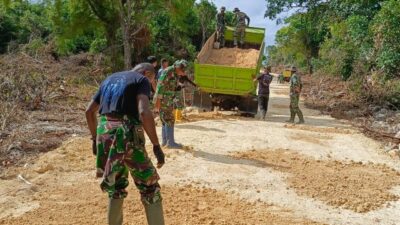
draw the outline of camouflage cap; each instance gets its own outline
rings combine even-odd
[[[177,60],[174,64],[174,66],[179,67],[183,69],[184,69],[188,66],[188,62],[186,60],[182,59],[183,60]]]
[[[237,7],[235,7],[233,11],[234,12],[240,12],[239,8]]]

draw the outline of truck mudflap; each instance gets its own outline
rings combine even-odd
[[[240,111],[249,115],[247,116],[250,116],[255,117],[257,113],[258,107],[258,103],[257,96],[250,95],[248,96],[241,96],[241,98],[240,102],[238,106],[239,111]]]
[[[203,92],[198,92],[194,94],[194,99],[193,105],[200,108],[204,110],[211,111],[216,107],[220,110],[224,110],[228,111],[237,110],[246,116],[250,116],[254,117],[256,115],[258,106],[257,97],[252,95],[246,96],[227,95],[223,94],[215,94]]]

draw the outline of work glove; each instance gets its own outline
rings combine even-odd
[[[91,140],[92,140],[92,152],[95,157],[97,154],[97,148],[96,137],[93,138],[93,136]]]
[[[160,146],[161,145],[154,145],[153,148],[153,152],[157,159],[157,168],[161,168],[165,163],[165,156]]]

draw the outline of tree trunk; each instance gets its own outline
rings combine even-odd
[[[202,38],[201,47],[203,47],[206,41],[206,29],[204,25],[204,24],[201,25],[202,33]]]
[[[116,37],[116,32],[114,27],[109,27],[106,29],[106,33],[107,43],[109,47],[110,52],[111,66],[112,71],[115,72],[119,70],[118,55],[118,50],[116,42],[117,42]]]
[[[121,25],[123,42],[124,52],[124,69],[129,71],[132,67],[132,61],[131,56],[132,58],[131,51],[130,36],[131,28],[130,24],[131,22],[131,1],[127,0],[124,5],[121,0],[120,3],[120,21]],[[125,9],[126,7],[126,15],[125,12],[124,7]]]
[[[309,74],[313,74],[312,58],[313,57],[308,57],[307,60],[307,64],[309,72]]]
[[[126,70],[130,70],[132,67],[131,53],[130,38],[129,25],[128,25],[123,21],[121,22],[123,37],[124,55],[124,69]]]

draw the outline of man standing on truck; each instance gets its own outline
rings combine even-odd
[[[97,177],[103,177],[100,187],[103,191],[108,193],[109,200],[108,213],[108,225],[122,225],[123,219],[123,212],[122,208],[124,199],[127,195],[128,173],[133,177],[136,186],[140,192],[147,219],[149,225],[163,225],[164,221],[161,195],[158,174],[146,152],[144,130],[153,144],[153,150],[158,162],[157,167],[161,168],[165,162],[165,157],[158,141],[153,115],[149,107],[150,85],[155,75],[154,67],[148,63],[138,64],[132,71],[126,71],[112,74],[104,81],[86,110],[86,118],[93,142],[92,149],[96,157]],[[99,123],[97,124],[96,112],[100,113]]]
[[[178,87],[178,81],[180,76],[185,76],[185,69],[187,68],[188,64],[186,60],[178,60],[171,66],[166,68],[159,79],[158,83],[154,97],[153,102],[155,106],[155,111],[160,113],[160,119],[162,123],[162,145],[171,148],[182,148],[182,145],[176,143],[174,139],[174,128],[175,118],[173,113],[174,107],[174,102],[176,98],[176,94]]]
[[[267,114],[269,98],[270,90],[270,85],[274,77],[270,74],[271,70],[271,66],[266,66],[264,67],[264,71],[257,79],[256,77],[254,81],[258,81],[259,88],[258,93],[258,115],[261,120],[265,120],[266,114]]]
[[[245,13],[240,11],[239,8],[235,8],[234,11],[235,15],[235,19],[236,25],[234,33],[234,44],[235,48],[238,44],[237,41],[238,36],[240,36],[240,40],[239,41],[242,48],[244,44],[245,32],[246,27],[248,27],[250,23],[250,19]],[[247,23],[246,25],[246,21],[247,19]]]
[[[301,79],[299,75],[297,75],[297,68],[293,66],[291,70],[292,71],[292,75],[290,79],[290,119],[285,122],[294,123],[296,114],[298,115],[299,119],[299,120],[298,124],[302,124],[305,122],[304,119],[302,112],[299,107],[300,94],[303,86]]]
[[[225,37],[224,37],[226,21],[225,20],[225,9],[227,9],[223,6],[224,7],[221,7],[220,11],[216,16],[217,27],[216,28],[217,38],[217,42],[221,43],[220,44],[220,47],[223,48],[225,43]]]

